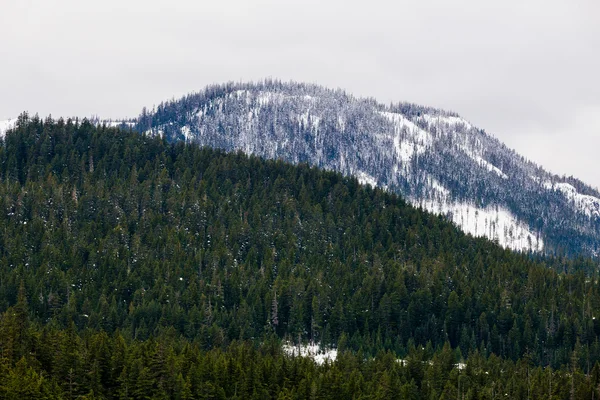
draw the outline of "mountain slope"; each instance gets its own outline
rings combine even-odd
[[[383,348],[402,355],[411,344],[441,349],[446,342],[467,354],[482,349],[516,361],[528,351],[535,364],[559,366],[567,362],[577,342],[594,362],[600,359],[600,325],[594,322],[600,299],[600,285],[581,271],[593,272],[593,265],[577,260],[543,260],[510,252],[486,240],[469,237],[441,217],[414,208],[392,193],[359,185],[356,180],[323,170],[176,143],[171,146],[158,139],[82,122],[48,122],[34,118],[8,133],[0,148],[0,312],[16,302],[21,281],[31,301],[26,305],[34,324],[120,332],[129,339],[145,340],[166,329],[208,348],[224,346],[236,339],[263,341],[272,335],[298,343],[311,341],[328,347],[346,341],[347,347],[374,355]],[[11,342],[3,341],[0,331],[0,354]],[[562,273],[576,268],[579,273]]]
[[[559,177],[526,160],[486,133],[455,113],[411,104],[382,105],[371,99],[358,99],[339,90],[331,90],[314,85],[266,81],[261,83],[216,85],[194,94],[162,104],[152,111],[144,109],[138,120],[137,129],[149,135],[160,135],[171,141],[185,141],[227,150],[238,150],[272,159],[281,159],[295,163],[301,162],[355,176],[362,182],[388,189],[404,196],[413,204],[447,216],[464,230],[477,236],[485,236],[511,249],[578,254],[598,254],[600,239],[600,193],[576,179]]]
[[[395,194],[357,184],[357,180],[329,171],[178,143],[174,143],[92,123],[22,117],[0,144],[0,398],[244,398],[287,398],[291,389],[300,398],[350,398],[364,392],[367,398],[383,387],[377,398],[394,398],[393,392],[410,399],[455,398],[457,386],[470,393],[506,393],[506,398],[544,398],[550,380],[556,398],[566,398],[575,387],[580,398],[591,398],[600,380],[600,321],[600,286],[595,265],[588,260],[534,257],[505,250],[487,240],[469,237],[443,218],[412,207]],[[317,365],[289,351],[333,347],[339,355],[334,364]],[[410,397],[401,387],[412,385]]]

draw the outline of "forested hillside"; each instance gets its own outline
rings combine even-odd
[[[596,319],[600,304],[600,288],[595,264],[588,260],[536,259],[506,250],[489,241],[465,235],[444,218],[416,209],[394,194],[360,185],[356,179],[309,167],[201,148],[82,122],[41,120],[22,115],[0,144],[0,396],[7,398],[214,398],[423,398],[538,398],[597,398],[600,379],[600,322]],[[333,364],[315,365],[310,359],[289,357],[281,349],[282,341],[337,347],[340,356]]]

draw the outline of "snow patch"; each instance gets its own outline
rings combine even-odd
[[[465,232],[478,237],[485,237],[496,242],[502,247],[520,251],[542,251],[544,246],[543,239],[524,223],[518,220],[516,216],[507,209],[499,206],[491,206],[484,208],[478,207],[470,203],[452,201],[451,192],[432,176],[427,176],[426,186],[434,192],[425,200],[420,200],[413,198],[408,198],[409,202],[416,206],[420,206],[428,211],[445,216]],[[367,183],[375,187],[377,183],[376,179],[362,171],[354,173],[361,184]]]
[[[99,121],[98,125],[100,126],[105,125],[108,127],[120,127],[123,125],[125,125],[130,128],[135,126],[135,122],[118,120],[101,120],[103,121]]]
[[[544,246],[543,239],[524,223],[520,221],[508,210],[499,206],[490,206],[482,208],[469,203],[457,202],[441,202],[433,200],[418,201],[413,199],[413,203],[419,205],[428,211],[444,215],[467,233],[480,237],[486,237],[497,242],[501,247],[522,251],[541,251]]]
[[[325,364],[325,362],[335,362],[337,355],[337,349],[321,348],[318,344],[300,345],[292,345],[287,343],[282,346],[283,352],[289,356],[296,357],[307,357],[312,359],[316,364],[321,365]]]
[[[181,133],[184,137],[185,142],[187,143],[193,140],[193,135],[192,135],[190,127],[186,125],[186,126],[181,127],[180,130]]]
[[[305,113],[301,114],[298,116],[298,120],[299,124],[304,124],[304,126],[311,126],[314,132],[317,130],[321,120],[321,118],[316,115],[314,115],[310,114],[310,109],[305,112]]]
[[[143,133],[144,136],[153,137],[158,136],[161,138],[165,137],[164,136],[164,130],[159,128],[154,128],[147,130],[144,132]]]
[[[377,187],[377,180],[372,176],[363,171],[359,171],[354,174],[357,178],[360,184],[363,185],[369,184],[373,187]]]

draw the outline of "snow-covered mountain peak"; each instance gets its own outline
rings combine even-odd
[[[143,112],[138,119],[137,129],[149,135],[160,135],[171,141],[179,140],[229,150],[238,150],[268,158],[285,160],[293,163],[306,162],[312,165],[354,176],[362,183],[378,186],[401,194],[412,203],[448,217],[467,232],[496,240],[505,247],[529,251],[543,250],[549,252],[592,253],[600,249],[600,213],[597,202],[600,194],[582,183],[579,189],[559,185],[547,186],[539,182],[562,182],[559,178],[528,161],[456,113],[407,103],[384,105],[372,99],[356,98],[340,90],[333,90],[310,84],[267,81],[258,83],[215,85],[176,101],[164,103],[153,110]]]

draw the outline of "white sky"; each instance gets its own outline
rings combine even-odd
[[[183,1],[129,0],[0,0],[0,119],[17,116],[23,110],[42,115],[120,117],[137,115],[142,107],[202,89],[206,84],[274,77],[286,80],[306,81],[344,89],[358,96],[372,96],[383,102],[408,101],[453,110],[524,155],[556,173],[575,176],[600,188],[600,172],[597,154],[600,147],[600,0],[412,0],[408,1],[358,0],[210,0]]]

